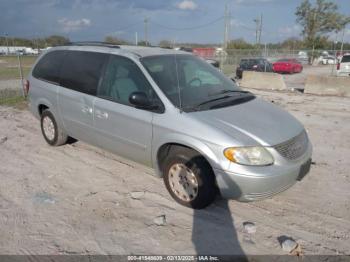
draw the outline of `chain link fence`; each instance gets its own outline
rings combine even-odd
[[[35,60],[36,60],[37,56],[10,55],[2,55],[0,58],[0,105],[5,104],[12,104],[25,99],[25,94],[23,88],[23,81],[29,73],[31,67]]]

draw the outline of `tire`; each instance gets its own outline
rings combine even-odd
[[[165,159],[162,170],[164,182],[167,189],[170,194],[179,204],[195,209],[201,209],[206,207],[214,201],[218,191],[216,186],[214,174],[210,165],[200,154],[195,151],[188,148],[175,146],[170,149],[168,157]],[[178,172],[181,174],[186,174],[187,178],[185,180],[184,184],[180,184],[184,180],[177,179],[177,175],[173,174]],[[191,183],[192,179],[196,181],[197,187]],[[181,195],[182,192],[188,192],[187,196],[186,193]],[[186,194],[187,199],[184,199]],[[179,191],[175,189],[180,188]],[[187,189],[192,187],[192,189]]]
[[[42,112],[41,117],[41,130],[44,138],[49,145],[54,146],[58,146],[62,145],[66,143],[68,139],[68,137],[64,131],[58,126],[56,121],[53,115],[49,109],[47,109]]]

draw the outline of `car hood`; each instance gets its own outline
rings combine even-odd
[[[252,146],[259,144],[265,146],[272,146],[286,141],[301,133],[304,128],[301,123],[290,114],[271,103],[256,98],[248,102],[223,108],[197,112],[193,113],[196,118],[212,127],[215,127],[233,138],[237,143],[237,145]]]

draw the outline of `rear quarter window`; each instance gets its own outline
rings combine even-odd
[[[61,78],[60,82],[61,86],[77,91],[88,94],[92,95],[96,95],[99,82],[104,66],[108,59],[109,55],[104,53],[91,52],[81,51],[67,51],[61,71]]]
[[[55,83],[59,83],[60,70],[62,65],[65,53],[65,51],[61,50],[59,51],[53,51],[48,53],[41,58],[34,68],[32,74],[35,78]]]

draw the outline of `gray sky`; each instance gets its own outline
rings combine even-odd
[[[264,22],[262,42],[277,42],[289,37],[300,35],[300,28],[295,22],[295,10],[302,0],[168,0],[37,0],[0,0],[0,7],[2,14],[0,18],[0,35],[8,34],[9,36],[26,37],[39,37],[57,34],[68,36],[72,41],[83,40],[103,40],[106,35],[110,35],[133,41],[137,31],[141,41],[144,37],[144,25],[143,21],[145,17],[149,17],[149,36],[152,43],[157,43],[163,39],[179,42],[222,43],[224,26],[223,16],[225,3],[228,3],[231,14],[231,38],[243,38],[253,43],[255,37],[255,26],[253,19],[262,13]],[[338,4],[340,12],[350,15],[350,0],[333,0]],[[350,41],[350,27],[346,29],[345,40]],[[335,40],[337,36],[332,34],[331,39]]]

